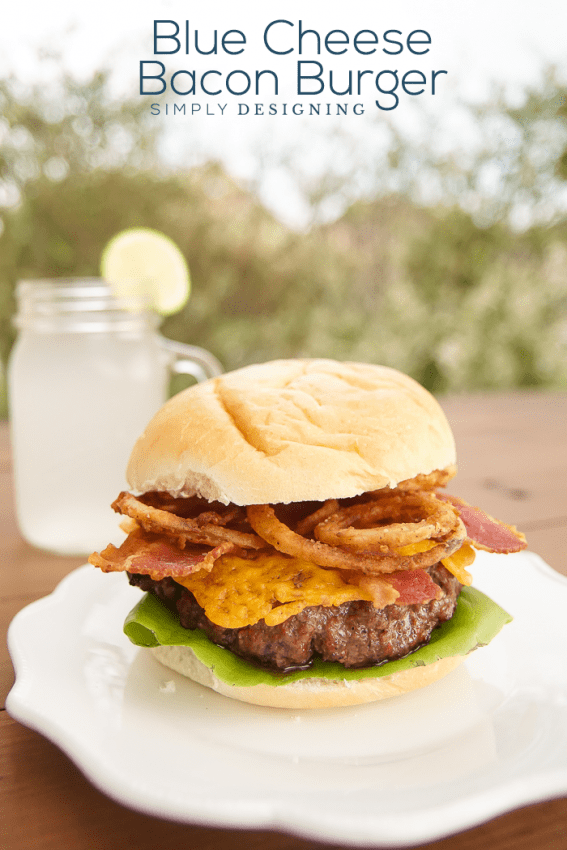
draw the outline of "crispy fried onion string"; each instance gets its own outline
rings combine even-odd
[[[452,532],[456,525],[456,510],[447,510],[448,504],[436,498],[434,493],[426,491],[404,491],[390,490],[369,501],[343,508],[315,526],[314,531],[316,539],[333,546],[345,546],[356,551],[381,551],[383,546],[393,549],[426,540],[444,538]],[[402,520],[384,525],[375,525],[379,522],[398,518]]]
[[[306,517],[298,523],[295,529],[296,533],[303,536],[311,534],[316,526],[321,522],[337,512],[340,508],[339,503],[336,499],[329,499],[317,510]]]
[[[354,570],[358,570],[368,574],[375,573],[388,573],[402,570],[423,568],[432,565],[456,551],[462,544],[466,536],[466,530],[456,512],[452,512],[452,524],[447,534],[435,540],[431,549],[409,555],[399,553],[382,544],[380,552],[354,551],[338,546],[307,538],[294,531],[277,518],[273,507],[269,505],[256,505],[247,507],[247,513],[250,524],[254,530],[277,550],[290,555],[306,559],[324,567]],[[400,548],[404,545],[405,540],[399,543]],[[340,515],[341,511],[337,511],[334,516]]]
[[[200,517],[193,519],[180,517],[170,512],[146,504],[127,492],[122,492],[111,506],[117,512],[128,516],[135,520],[146,532],[155,533],[164,533],[178,539],[178,543],[183,547],[186,542],[209,545],[215,547],[224,542],[229,542],[243,549],[251,549],[258,550],[266,547],[266,541],[256,535],[224,527],[221,519],[211,523],[211,512],[207,512],[207,521],[201,524]]]
[[[428,474],[419,474],[413,478],[405,480],[397,484],[396,489],[403,490],[432,490],[439,487],[445,487],[450,480],[456,475],[457,471],[456,465],[450,465],[442,470],[435,470]],[[378,493],[384,492],[382,491],[375,491]]]

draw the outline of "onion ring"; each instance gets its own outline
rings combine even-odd
[[[328,545],[317,540],[312,540],[299,535],[277,518],[274,509],[271,505],[255,505],[247,507],[247,514],[251,526],[262,538],[280,552],[311,561],[322,567],[359,570],[365,573],[387,573],[399,570],[422,568],[433,565],[459,548],[466,537],[466,529],[457,516],[455,527],[447,538],[438,542],[429,550],[411,555],[403,555],[390,552],[383,554],[349,551],[341,547]]]
[[[447,509],[448,503],[441,501],[430,491],[413,491],[402,493],[392,490],[380,498],[342,508],[314,528],[315,537],[322,542],[335,546],[345,546],[356,551],[366,552],[373,551],[377,546],[379,551],[385,551],[381,548],[386,546],[389,550],[430,539],[437,539],[445,537],[457,526],[458,514],[453,508]],[[418,515],[425,517],[416,521],[405,521],[376,526],[375,522],[396,516],[403,517],[415,512],[412,509],[418,509]]]
[[[406,490],[431,490],[440,487],[445,487],[448,482],[456,475],[457,471],[456,465],[452,464],[441,470],[435,470],[428,474],[419,474],[413,478],[405,480],[397,484],[397,489]],[[379,494],[382,491],[374,491]]]
[[[172,513],[182,518],[198,521],[200,525],[209,522],[216,525],[225,525],[236,520],[246,520],[244,508],[232,504],[226,506],[220,503],[208,501],[198,496],[182,497],[175,497],[166,492],[156,491],[149,491],[137,497],[139,501],[148,506]]]
[[[180,517],[168,511],[159,509],[146,504],[127,492],[122,492],[111,506],[115,511],[126,515],[137,521],[145,531],[153,533],[164,533],[178,538],[182,546],[188,541],[194,543],[209,545],[213,547],[225,542],[230,542],[243,549],[260,549],[265,548],[265,541],[256,535],[247,533],[210,523],[199,525],[198,518],[194,519]]]
[[[339,502],[335,499],[329,499],[318,509],[306,517],[298,523],[295,529],[296,533],[304,536],[310,534],[318,524],[332,515],[339,510]]]
[[[213,511],[205,511],[197,516],[194,521],[201,527],[210,524],[217,526],[225,526],[234,521],[240,518],[243,513],[242,508],[234,507],[222,513],[223,514]]]

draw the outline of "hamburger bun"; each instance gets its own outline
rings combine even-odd
[[[286,503],[351,497],[438,470],[451,469],[455,463],[455,444],[446,417],[436,400],[416,381],[394,369],[377,365],[306,359],[277,361],[245,367],[194,386],[170,399],[151,421],[133,449],[127,472],[130,487],[139,492],[164,491],[176,496],[200,496],[208,500],[241,505]],[[356,680],[306,679],[282,685],[233,686],[218,678],[187,646],[157,646],[151,651],[162,664],[228,697],[253,704],[297,709],[355,705],[398,695],[422,687],[448,674],[463,658],[445,658],[434,663],[375,678]]]
[[[135,445],[126,471],[130,487],[139,493],[156,490],[179,496],[199,495],[211,501],[241,505],[285,503],[351,497],[438,470],[443,470],[455,465],[455,445],[450,427],[437,401],[416,381],[394,369],[376,365],[303,359],[277,361],[245,367],[209,380],[174,396],[157,413]]]
[[[213,671],[198,659],[191,648],[186,646],[159,646],[151,649],[152,654],[163,665],[186,677],[227,697],[246,703],[277,708],[300,709],[316,709],[353,706],[402,695],[411,691],[422,688],[446,676],[464,660],[463,656],[445,657],[429,665],[419,666],[381,677],[356,680],[336,680],[317,678],[310,678],[276,686],[261,684],[246,687],[230,685],[216,676]]]

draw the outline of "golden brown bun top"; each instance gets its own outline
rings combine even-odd
[[[196,385],[171,398],[153,418],[133,449],[126,474],[131,488],[139,493],[157,489],[177,495],[200,495],[208,499],[243,505],[346,498],[455,464],[455,445],[447,419],[435,399],[413,379],[391,368],[359,363],[299,359],[281,360],[245,367]]]

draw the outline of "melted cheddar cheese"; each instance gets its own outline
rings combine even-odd
[[[347,583],[338,570],[323,568],[305,560],[275,553],[261,556],[254,560],[248,560],[232,555],[225,555],[216,561],[210,572],[201,571],[176,581],[191,591],[211,622],[225,628],[239,628],[256,623],[263,618],[268,626],[277,625],[311,605],[335,606],[348,601],[363,600],[372,601],[372,596],[360,587]]]
[[[275,626],[309,606],[320,605],[328,607],[356,600],[373,601],[372,593],[356,584],[348,583],[338,570],[320,567],[308,561],[278,553],[260,556],[254,560],[248,560],[232,555],[225,555],[218,559],[209,573],[203,570],[176,581],[193,593],[197,601],[212,622],[224,628],[241,628],[264,619],[267,625]],[[443,565],[463,584],[470,585],[473,579],[465,568],[474,561],[474,550],[466,543],[454,554],[442,560]],[[398,553],[407,556],[428,550],[435,545],[430,539],[398,548]]]
[[[415,543],[409,544],[405,546],[397,548],[395,551],[402,556],[408,556],[427,551],[437,545],[435,541],[429,540],[424,540]]]
[[[475,561],[475,552],[471,545],[465,543],[461,548],[451,555],[441,560],[441,562],[463,585],[470,586],[472,583],[472,575],[465,569]]]
[[[453,554],[442,559],[441,562],[446,568],[450,572],[459,580],[461,584],[469,586],[472,584],[472,575],[465,569],[475,561],[475,553],[473,547],[465,543]],[[435,541],[425,540],[396,549],[399,554],[408,556],[427,551],[437,544]]]

